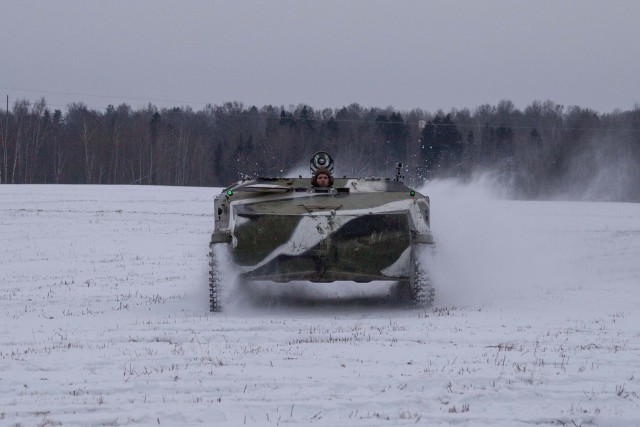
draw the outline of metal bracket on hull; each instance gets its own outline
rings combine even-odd
[[[425,244],[435,244],[435,242],[432,235],[431,234],[419,233],[415,231],[412,230],[411,235],[411,239],[412,243]]]
[[[214,232],[211,237],[211,239],[210,244],[227,243],[231,243],[232,239],[231,235],[227,233],[216,233]]]

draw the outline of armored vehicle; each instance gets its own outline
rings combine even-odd
[[[384,281],[395,281],[400,292],[411,304],[431,304],[434,294],[422,252],[429,252],[435,247],[430,227],[430,198],[406,186],[401,180],[401,164],[396,164],[396,178],[333,178],[333,185],[329,187],[313,187],[311,178],[268,178],[246,179],[224,189],[214,200],[215,224],[210,243],[210,311],[220,311],[223,305],[221,289],[225,284],[220,270],[226,269],[219,251],[220,245],[230,248],[230,257],[240,282],[255,281],[267,281],[276,285],[283,282],[302,281],[317,283],[341,281],[365,282]],[[312,174],[320,168],[333,173],[334,161],[327,152],[318,152],[311,158],[310,166]]]

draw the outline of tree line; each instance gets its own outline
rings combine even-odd
[[[480,172],[490,173],[522,198],[577,197],[605,200],[640,201],[640,104],[632,110],[602,114],[586,108],[561,106],[550,101],[535,101],[521,111],[507,100],[470,109],[429,112],[418,109],[399,111],[392,108],[366,108],[356,103],[336,109],[315,109],[307,105],[248,107],[236,102],[208,106],[196,111],[189,107],[158,108],[151,104],[135,111],[125,103],[98,111],[80,103],[69,104],[65,111],[49,109],[44,98],[34,102],[22,99],[15,102],[12,109],[0,113],[0,183],[135,184],[186,186],[225,186],[245,177],[308,174],[308,160],[315,151],[329,151],[336,161],[336,173],[341,176],[394,176],[396,163],[402,162],[404,179],[415,186],[428,179],[446,178],[471,179]]]

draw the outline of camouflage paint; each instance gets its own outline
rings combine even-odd
[[[409,268],[388,268],[410,258],[403,256],[413,243],[433,243],[429,226],[429,199],[419,193],[411,194],[411,190],[400,182],[380,179],[336,179],[335,189],[310,189],[308,179],[281,178],[243,181],[225,190],[215,201],[216,211],[218,215],[212,243],[231,241],[233,259],[245,279],[254,280],[288,281],[295,280],[326,281],[345,280],[360,281],[406,279]],[[389,276],[389,271],[404,272],[399,276]]]

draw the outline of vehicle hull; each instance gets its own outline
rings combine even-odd
[[[430,213],[429,198],[405,186],[402,182],[379,179],[355,178],[336,178],[334,188],[319,189],[311,187],[308,178],[261,178],[240,182],[224,190],[215,200],[216,224],[211,238],[212,270],[210,281],[212,311],[219,311],[218,293],[222,284],[216,271],[221,268],[215,257],[215,248],[222,244],[228,247],[234,271],[241,281],[265,281],[276,283],[303,281],[318,283],[341,281],[365,282],[382,281],[396,281],[408,289],[412,300],[432,301],[431,287],[418,254],[422,247],[433,247],[434,243],[430,228]]]

